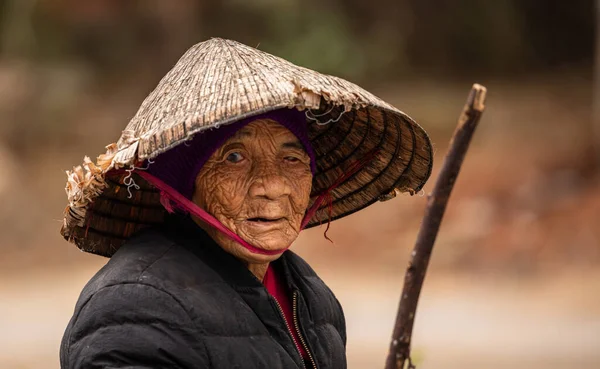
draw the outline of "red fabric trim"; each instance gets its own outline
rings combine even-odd
[[[291,333],[295,343],[303,358],[304,359],[308,359],[308,355],[304,348],[300,343],[300,339],[297,334],[294,323],[293,318],[292,303],[284,285],[270,264],[264,277],[263,282],[268,292],[277,300],[283,311],[285,319],[290,327]]]

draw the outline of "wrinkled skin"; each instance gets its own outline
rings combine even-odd
[[[309,202],[312,183],[312,174],[310,168],[310,159],[295,135],[275,121],[267,119],[261,119],[250,123],[225,142],[207,161],[197,176],[192,201],[205,210],[248,243],[263,250],[282,250],[275,255],[265,255],[252,252],[196,218],[195,221],[226,251],[244,262],[250,271],[262,282],[269,263],[281,256],[284,250],[292,244],[299,234],[302,220]]]

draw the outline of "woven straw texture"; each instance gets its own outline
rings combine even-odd
[[[350,82],[295,65],[285,60],[234,41],[215,38],[198,44],[189,49],[144,101],[116,144],[111,144],[95,163],[86,157],[82,166],[67,172],[68,179],[66,188],[69,204],[66,210],[61,234],[84,251],[110,257],[126,239],[141,228],[162,223],[166,213],[160,202],[160,194],[149,184],[130,170],[148,165],[148,160],[188,140],[196,133],[268,111],[287,107],[306,111],[310,138],[317,156],[317,172],[313,178],[312,200],[331,186],[351,167],[376,151],[375,156],[358,171],[337,185],[309,223],[308,227],[349,215],[379,200],[387,200],[402,192],[414,193],[420,190],[430,175],[432,164],[432,147],[426,132],[404,113]]]

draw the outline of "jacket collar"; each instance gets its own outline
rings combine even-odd
[[[189,250],[195,255],[206,265],[218,274],[246,303],[255,313],[275,339],[282,344],[294,360],[301,365],[302,359],[298,353],[296,348],[277,308],[275,299],[271,297],[262,282],[257,279],[247,268],[243,263],[224,250],[201,228],[189,217],[180,215],[171,215],[164,225],[164,233],[166,237]],[[287,249],[280,258],[272,263],[291,291],[294,289],[292,279],[295,269],[288,266],[288,259],[291,252]]]

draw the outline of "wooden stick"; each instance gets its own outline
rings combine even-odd
[[[410,353],[412,330],[418,301],[433,247],[449,198],[470,142],[485,107],[486,87],[474,83],[464,108],[458,121],[458,125],[450,142],[450,146],[432,193],[428,197],[427,208],[418,235],[409,265],[406,271],[402,293],[385,369],[404,369],[407,360],[409,368],[415,368],[411,361]]]

